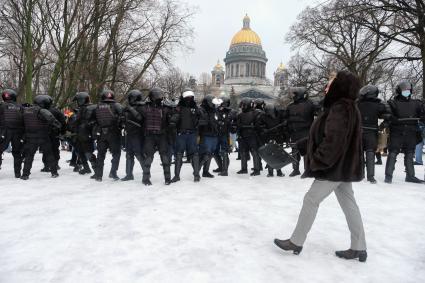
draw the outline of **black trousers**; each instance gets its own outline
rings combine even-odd
[[[145,136],[143,147],[143,180],[147,181],[151,178],[150,170],[154,155],[156,151],[159,151],[161,162],[163,167],[164,177],[166,181],[171,179],[170,165],[171,161],[168,152],[169,146],[168,142],[168,138],[166,134],[153,134]]]
[[[24,161],[23,176],[29,176],[31,172],[32,164],[33,164],[34,156],[38,149],[45,155],[47,164],[51,170],[52,175],[53,174],[57,173],[56,164],[52,148],[51,140],[49,136],[41,137],[28,137],[27,135],[24,147]]]
[[[22,140],[23,136],[23,129],[5,129],[1,132],[3,137],[0,141],[0,168],[1,166],[1,156],[8,147],[10,143],[12,147],[12,153],[14,160],[14,168],[15,176],[19,176],[21,171],[23,158],[23,144]]]
[[[414,153],[416,148],[417,140],[416,132],[402,132],[392,131],[394,132],[390,132],[390,135],[388,147],[389,152],[394,152],[399,153],[401,150],[405,153]]]
[[[105,130],[100,136],[97,142],[97,149],[98,153],[97,158],[95,172],[98,177],[103,177],[104,160],[105,160],[106,155],[108,148],[112,155],[111,168],[110,173],[116,173],[118,169],[121,153],[121,135],[117,132],[110,132]]]
[[[60,158],[60,140],[55,134],[54,136],[50,136],[50,139],[52,147],[52,153],[54,157],[55,161],[55,166],[57,166],[59,162]],[[48,163],[45,155],[43,151],[43,155],[42,160],[44,164],[45,167],[49,167],[47,163]]]
[[[375,152],[377,150],[378,142],[378,132],[376,131],[364,131],[362,136],[363,148],[364,151],[371,151]]]
[[[305,138],[309,136],[309,131],[308,129],[306,130],[301,130],[294,132],[293,131],[290,135],[290,142],[292,143],[296,143],[296,142]],[[298,150],[294,147],[292,147],[292,151],[295,152],[294,157],[298,162],[295,162],[291,165],[293,165],[293,170],[295,171],[299,171],[299,165],[302,157]]]

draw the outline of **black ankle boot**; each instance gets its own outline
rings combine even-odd
[[[366,262],[367,257],[367,253],[365,250],[359,251],[348,249],[349,250],[341,251],[336,251],[335,253],[337,257],[347,259],[357,259],[361,262]]]
[[[180,177],[178,176],[174,176],[171,180],[172,183],[176,183],[176,182],[180,181]]]
[[[110,178],[116,181],[121,179],[118,177],[116,172],[110,172],[109,177]]]
[[[274,241],[275,245],[282,249],[286,251],[293,251],[293,254],[298,255],[301,253],[303,247],[302,246],[298,246],[292,243],[289,239],[287,240],[283,240],[275,239]]]
[[[207,171],[208,172],[203,172],[202,175],[202,177],[209,178],[214,178],[214,175],[213,175]]]
[[[300,175],[301,175],[300,171],[296,169],[294,169],[289,175],[289,177],[294,177]]]
[[[129,175],[125,176],[125,177],[120,180],[122,181],[127,181],[134,180],[134,176],[133,175],[127,176]]]

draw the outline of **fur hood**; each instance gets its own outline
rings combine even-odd
[[[343,98],[355,101],[359,98],[360,83],[358,77],[350,72],[346,71],[340,71],[332,83],[327,94],[326,95],[324,101],[324,108],[328,108],[337,101]]]

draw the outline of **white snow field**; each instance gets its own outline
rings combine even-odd
[[[163,175],[156,155],[153,168],[152,188],[141,185],[141,169],[136,165],[135,174],[137,181],[115,182],[107,178],[111,162],[106,162],[104,182],[100,183],[74,173],[65,161],[70,158],[69,153],[62,152],[60,177],[52,180],[49,173],[41,173],[41,156],[37,155],[30,180],[23,181],[12,178],[12,157],[6,153],[0,174],[0,283],[29,282],[111,283],[162,282],[369,282],[425,282],[425,185],[404,184],[404,169],[400,155],[393,185],[383,184],[383,166],[377,166],[378,185],[370,185],[366,181],[355,184],[354,189],[363,216],[368,244],[369,257],[366,263],[343,260],[334,256],[334,250],[349,248],[349,233],[344,216],[333,193],[322,205],[315,223],[301,254],[297,256],[282,251],[272,244],[275,237],[285,239],[289,237],[295,225],[305,192],[309,189],[312,179],[266,177],[264,172],[258,177],[236,175],[239,165],[234,153],[231,158],[230,177],[203,178],[200,183],[193,184],[190,165],[184,164],[181,182],[168,186],[163,185]],[[124,176],[125,156],[123,152],[119,175]],[[423,178],[423,167],[416,167],[417,175]],[[291,168],[287,167],[284,173],[289,174]],[[213,160],[211,169],[216,168]]]

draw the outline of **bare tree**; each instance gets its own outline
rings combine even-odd
[[[376,25],[383,25],[385,20],[379,17],[371,11],[353,11],[354,7],[350,3],[353,1],[334,0],[320,6],[306,9],[299,15],[298,20],[292,27],[286,38],[292,45],[293,49],[302,49],[308,54],[310,63],[319,67],[331,68],[327,71],[332,71],[332,68],[338,68],[342,67],[351,71],[359,76],[363,84],[371,83],[375,83],[381,78],[376,76],[376,70],[387,67],[377,62],[381,58],[391,41],[380,36],[375,32],[354,21],[349,21],[346,17],[355,15],[359,17],[367,18],[372,21],[376,22]]]
[[[384,40],[388,40],[392,42],[391,53],[378,60],[378,62],[385,61],[395,61],[399,63],[412,62],[419,62],[420,72],[416,72],[416,76],[409,79],[415,81],[420,81],[423,95],[425,95],[425,84],[422,83],[425,76],[425,0],[413,0],[409,1],[403,0],[356,0],[351,3],[353,10],[353,15],[347,18],[355,24],[359,24],[377,34]],[[374,13],[379,19],[380,25],[368,18],[360,17],[358,13]]]
[[[62,106],[68,103],[76,90],[88,90],[95,102],[99,92],[106,87],[116,91],[118,96],[136,87],[146,87],[153,78],[157,77],[163,66],[168,66],[176,49],[190,49],[189,45],[192,38],[193,30],[190,24],[190,20],[196,10],[179,0],[4,0],[0,5],[0,75],[19,88],[27,102],[32,102],[33,92],[50,94],[57,105]]]

